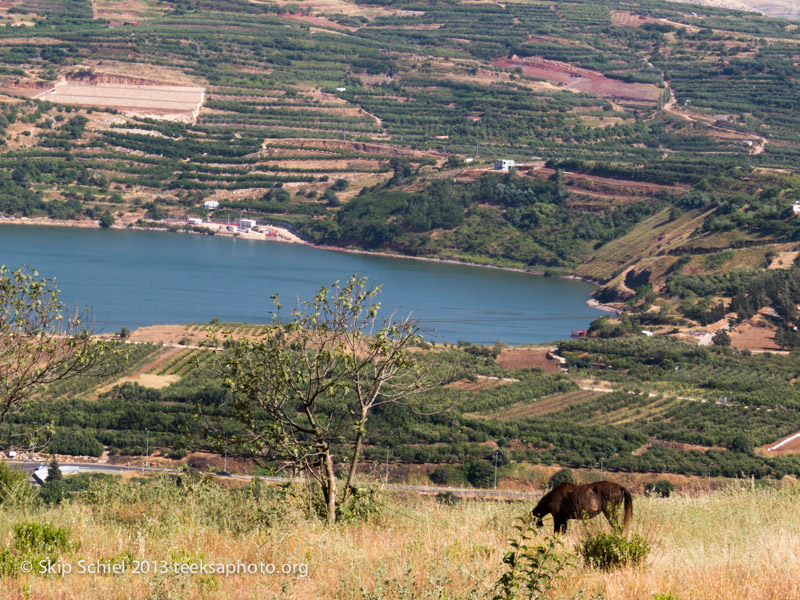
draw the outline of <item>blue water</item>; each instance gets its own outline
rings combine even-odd
[[[64,304],[90,307],[95,317],[94,329],[108,332],[157,324],[200,323],[212,320],[261,323],[268,321],[272,294],[279,293],[284,306],[293,306],[300,299],[310,299],[318,288],[357,273],[384,285],[379,297],[384,315],[396,310],[403,315],[413,312],[428,338],[440,342],[470,341],[478,344],[500,340],[512,344],[537,343],[568,337],[571,329],[585,328],[603,313],[584,304],[593,287],[583,282],[485,268],[328,251],[300,245],[158,232],[5,225],[0,225],[0,263],[12,269],[28,265],[44,277],[55,277]]]

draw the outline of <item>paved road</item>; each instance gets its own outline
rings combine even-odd
[[[435,486],[420,486],[390,483],[381,485],[388,491],[416,493],[422,495],[433,495],[449,492],[456,496],[512,501],[533,501],[541,497],[540,493],[525,491],[445,487]],[[62,466],[69,466],[78,467],[80,472],[119,474],[131,471],[135,472],[162,473],[180,473],[177,469],[150,467],[123,466],[104,463],[63,463]],[[232,475],[232,478],[243,480],[259,479],[279,483],[307,483],[307,479],[273,476]],[[47,464],[40,461],[7,461],[11,465],[31,473]]]

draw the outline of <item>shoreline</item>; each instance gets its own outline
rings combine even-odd
[[[166,221],[168,227],[150,227],[137,225],[137,221],[116,223],[109,228],[117,230],[152,231],[173,232],[169,229],[170,225],[183,227],[177,233],[197,235],[210,235],[226,237],[271,242],[293,243],[308,244],[285,228],[271,225],[261,227],[276,233],[272,236],[261,232],[227,232],[225,224],[209,222],[194,226],[184,222],[172,222]],[[0,224],[61,227],[89,229],[103,229],[98,220],[58,220],[45,217],[8,217],[0,216]]]
[[[365,250],[320,245],[303,242],[312,247],[323,250],[333,251],[356,254],[423,261],[435,263],[452,264],[492,269],[563,279],[575,280],[590,284],[599,288],[602,284],[592,279],[572,274],[568,275],[550,274],[540,271],[515,267],[507,267],[477,263],[452,259],[443,259],[427,257],[412,256]],[[586,305],[597,310],[611,313],[615,316],[621,315],[623,311],[611,305],[601,303],[592,297],[593,291],[585,301]]]
[[[213,235],[217,236],[280,243],[300,244],[321,250],[421,261],[435,263],[459,265],[498,270],[555,278],[576,280],[598,287],[600,283],[591,279],[577,275],[548,274],[544,271],[517,267],[511,267],[471,262],[462,260],[403,255],[383,252],[314,244],[303,240],[285,228],[270,225],[262,227],[275,232],[274,238],[259,232],[242,232],[230,233],[224,230],[227,225],[216,223],[204,223],[197,226],[200,230],[183,229],[176,232],[180,233],[198,235]],[[53,226],[94,229],[102,229],[98,221],[88,220],[57,220],[46,217],[0,217],[0,224]],[[110,229],[148,231],[170,231],[166,228],[139,226],[135,221],[130,223],[115,223]],[[587,306],[601,311],[613,313],[616,317],[623,312],[613,306],[602,304],[590,296],[585,301]],[[180,222],[184,227],[189,224]]]

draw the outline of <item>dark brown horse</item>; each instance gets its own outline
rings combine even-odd
[[[627,489],[613,482],[603,481],[580,485],[566,482],[561,483],[543,497],[533,510],[532,515],[536,520],[536,526],[541,528],[543,524],[543,517],[549,513],[554,517],[554,533],[566,533],[568,519],[593,518],[602,512],[615,530],[626,530],[633,515],[632,496]],[[618,506],[624,502],[624,515],[621,528],[618,517]]]

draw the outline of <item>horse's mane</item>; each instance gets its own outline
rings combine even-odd
[[[553,510],[557,510],[566,493],[573,488],[578,487],[574,484],[569,482],[563,481],[556,486],[541,498],[539,502],[533,511],[535,515],[539,516],[539,508],[543,509],[543,515]]]

